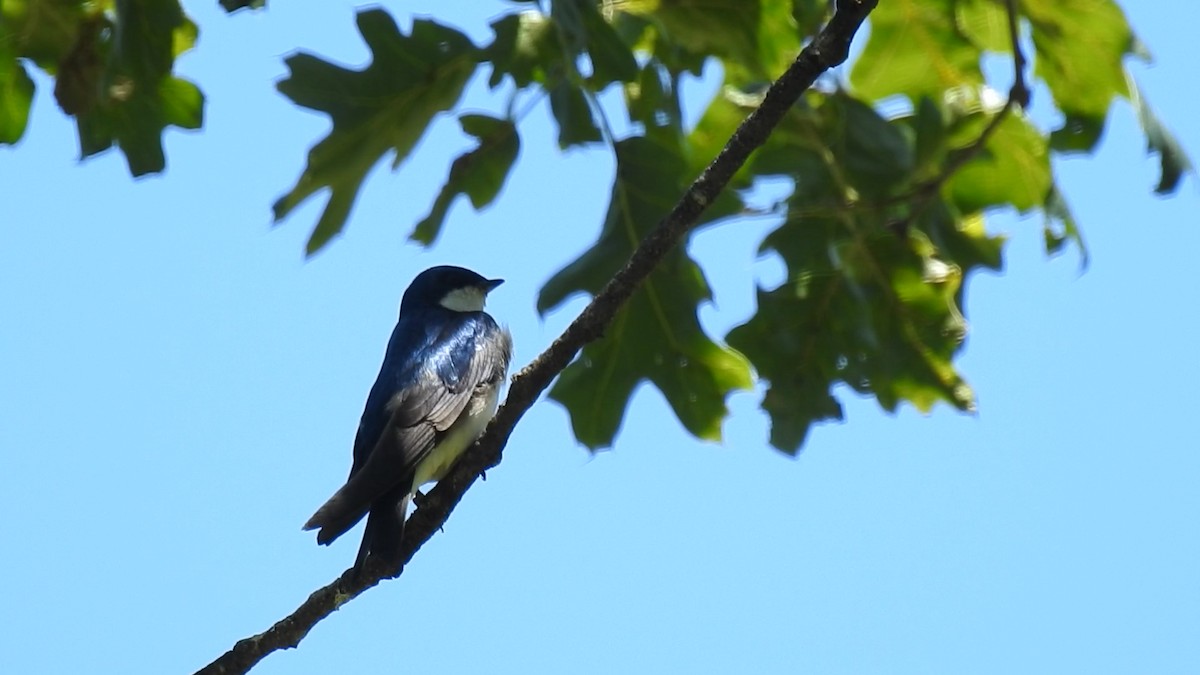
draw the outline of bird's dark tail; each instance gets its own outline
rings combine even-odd
[[[373,504],[369,514],[362,542],[353,567],[353,579],[360,579],[369,557],[379,558],[392,568],[400,563],[400,547],[403,537],[406,513],[411,496],[407,491],[398,487],[379,499]]]
[[[306,523],[302,529],[307,530],[318,529],[317,540],[320,545],[328,545],[354,526],[367,513],[370,503],[366,502],[364,506],[356,508],[344,495],[343,490],[332,496]]]
[[[406,490],[411,483],[411,477],[398,481],[393,480],[389,472],[373,471],[368,467],[353,472],[345,484],[324,504],[314,514],[303,527],[304,531],[318,529],[317,540],[319,544],[326,545],[331,543],[359,522],[368,512],[373,510],[378,502],[394,494],[393,503],[399,498],[400,490]]]

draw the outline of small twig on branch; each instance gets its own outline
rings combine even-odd
[[[950,155],[936,176],[919,184],[903,196],[886,200],[885,205],[907,202],[915,202],[916,206],[911,210],[910,219],[923,210],[949,179],[980,153],[1005,119],[1017,107],[1025,108],[1029,105],[1031,93],[1025,80],[1026,59],[1021,49],[1019,41],[1018,13],[1015,0],[1005,0],[1009,33],[1013,55],[1014,80],[1005,103],[993,116],[978,136],[969,144],[958,149]]]
[[[753,151],[762,145],[787,112],[822,73],[844,62],[853,37],[878,0],[838,0],[833,18],[767,92],[760,106],[745,119],[719,154],[688,189],[672,210],[645,238],[626,263],[552,345],[513,377],[506,400],[485,432],[426,497],[406,525],[402,550],[405,563],[443,524],[466,491],[485,470],[499,464],[502,451],[519,419],[585,345],[599,338],[620,309],[666,254],[693,229],[703,210],[712,203]],[[197,675],[227,675],[246,672],[267,655],[276,650],[295,647],[316,623],[382,579],[398,576],[403,569],[387,569],[372,559],[357,583],[348,569],[336,581],[316,591],[292,613],[262,633],[239,641],[233,648],[197,672]]]

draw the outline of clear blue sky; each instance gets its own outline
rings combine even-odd
[[[399,580],[372,590],[317,626],[297,650],[271,655],[256,674],[461,672],[1200,673],[1200,446],[1195,433],[1200,334],[1196,272],[1200,243],[1196,181],[1171,201],[1148,194],[1158,174],[1144,154],[1129,105],[1119,104],[1098,159],[1056,165],[1091,247],[1092,266],[1081,276],[1076,255],[1044,259],[1039,219],[994,218],[991,227],[1012,237],[1005,274],[973,277],[966,308],[972,329],[959,367],[979,393],[980,414],[884,412],[844,391],[848,420],[818,428],[796,460],[770,450],[755,391],[733,396],[724,445],[699,443],[685,434],[655,389],[640,388],[613,451],[593,457],[573,441],[563,409],[543,400],[514,433],[502,465],[477,486]],[[612,161],[601,151],[558,155],[544,109],[525,120],[521,160],[497,206],[480,214],[457,203],[442,241],[429,252],[404,243],[412,224],[424,215],[453,154],[469,145],[448,117],[397,174],[378,167],[359,199],[348,233],[312,261],[300,254],[321,199],[272,230],[268,205],[295,180],[307,149],[326,129],[326,120],[293,108],[272,86],[296,45],[356,65],[366,58],[348,3],[276,3],[267,13],[226,17],[205,1],[187,4],[202,30],[199,47],[178,64],[209,96],[204,133],[167,133],[167,175],[133,182],[117,153],[77,164],[74,134],[42,78],[28,135],[18,148],[0,150],[0,224],[0,431],[6,618],[0,637],[0,671],[7,673],[188,673],[282,616],[352,562],[359,533],[323,549],[299,525],[343,481],[353,435],[405,285],[420,268],[449,261],[508,279],[489,306],[515,333],[518,366],[539,353],[583,304],[581,299],[542,321],[533,309],[538,286],[594,240],[609,190]],[[1193,153],[1200,153],[1194,70],[1196,3],[1125,3],[1134,27],[1159,59],[1154,67],[1134,66],[1152,102]],[[718,336],[749,316],[754,283],[777,283],[778,265],[755,259],[754,246],[771,224],[759,221],[705,231],[692,243],[718,294],[701,319]],[[451,19],[481,42],[489,35],[484,19],[457,6]],[[427,0],[404,7],[429,13],[443,4]],[[475,94],[468,108],[494,105]]]

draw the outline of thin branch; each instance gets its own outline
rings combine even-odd
[[[946,161],[938,175],[918,185],[907,194],[883,201],[881,207],[915,200],[916,206],[908,218],[912,218],[926,207],[947,181],[980,153],[1008,115],[1019,105],[1023,110],[1030,104],[1031,92],[1025,80],[1026,59],[1019,43],[1018,11],[1015,0],[1005,0],[1009,33],[1013,55],[1014,80],[1004,105],[998,110],[978,136],[969,144],[955,151]]]
[[[583,346],[599,338],[621,308],[666,254],[693,229],[705,208],[713,202],[754,150],[764,144],[772,130],[821,73],[846,61],[851,40],[878,0],[837,0],[834,17],[767,92],[761,105],[745,119],[720,153],[688,189],[672,210],[647,236],[626,263],[552,345],[512,378],[508,396],[485,432],[423,500],[406,525],[402,550],[405,563],[439,530],[469,487],[487,470],[500,462],[502,451],[518,421],[554,379],[573,360]],[[351,570],[346,570],[336,581],[312,593],[295,611],[264,632],[239,641],[233,648],[197,672],[197,675],[226,675],[246,672],[267,655],[277,650],[295,647],[316,623],[382,579],[398,577],[402,569],[386,569],[376,560],[370,560],[359,582],[351,581]]]

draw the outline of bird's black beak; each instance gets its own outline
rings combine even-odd
[[[505,282],[503,279],[489,279],[491,280],[486,280],[485,285],[486,290],[490,292]]]

